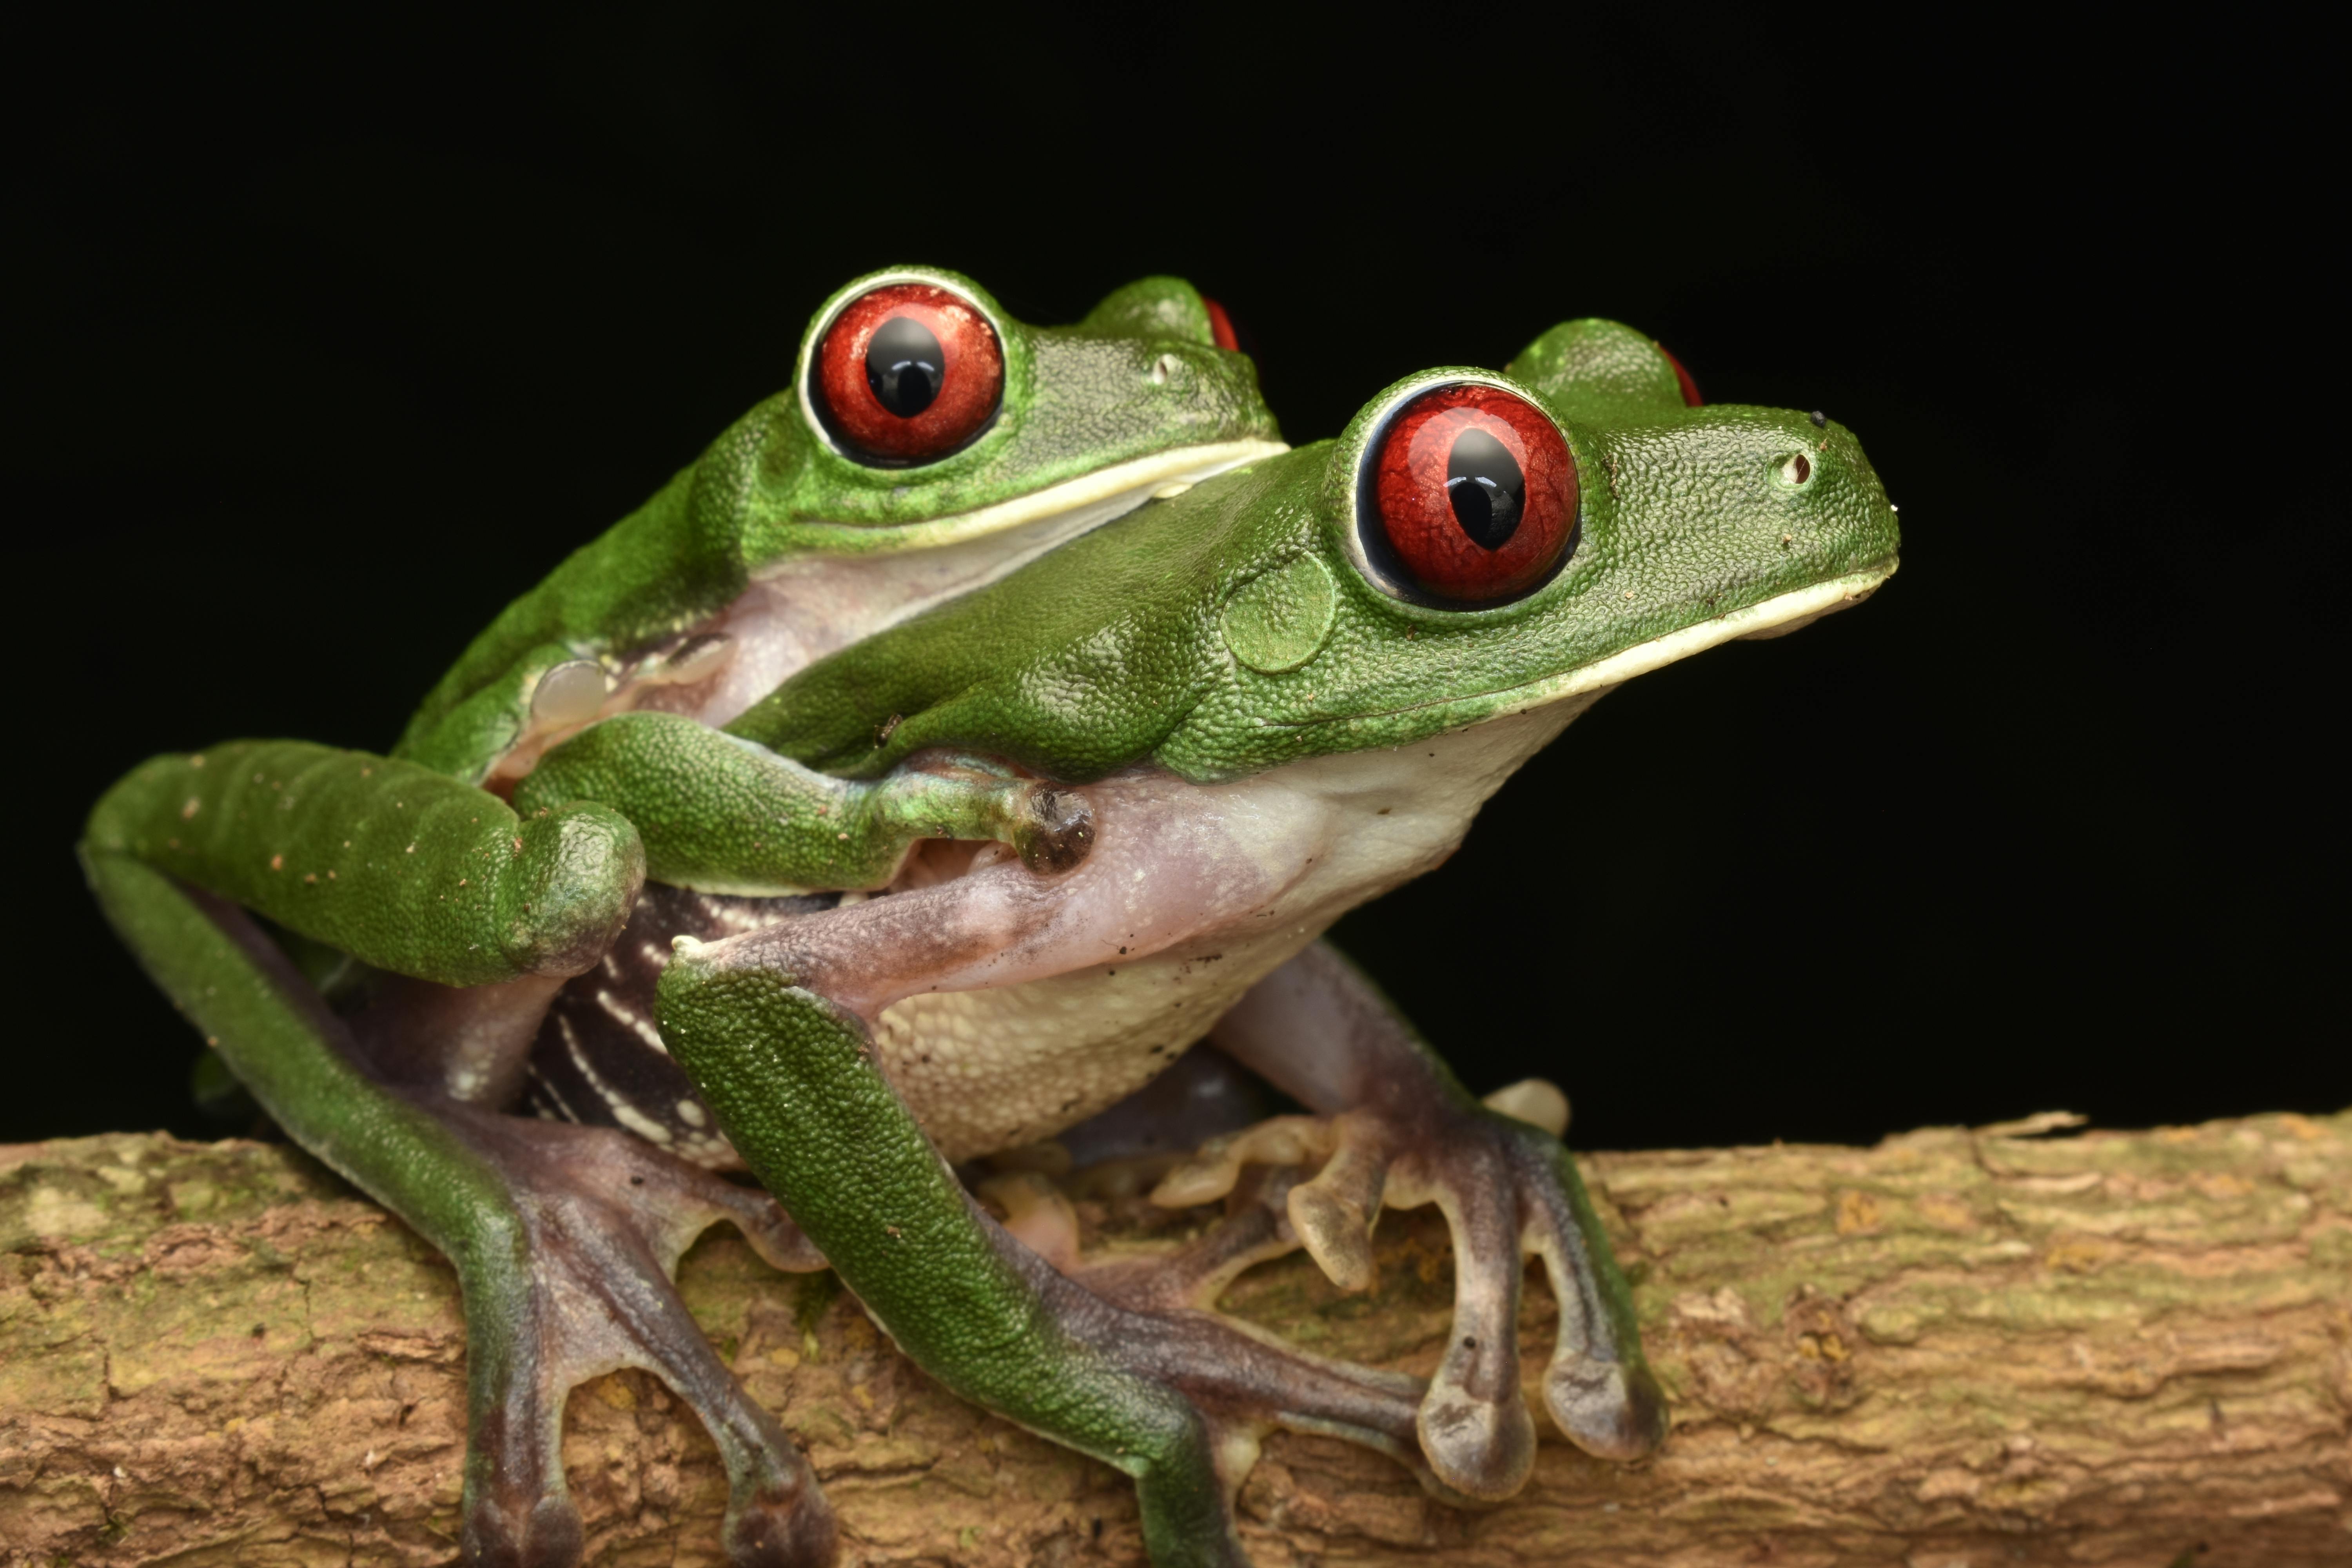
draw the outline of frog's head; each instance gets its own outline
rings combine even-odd
[[[804,670],[733,727],[821,767],[873,773],[924,744],[980,746],[1072,781],[1148,759],[1196,781],[1234,777],[1303,757],[1394,746],[1544,707],[1564,715],[1622,680],[1734,637],[1774,635],[1866,596],[1896,567],[1896,515],[1852,433],[1815,414],[1697,403],[1671,359],[1643,337],[1608,322],[1574,322],[1544,335],[1505,374],[1446,367],[1400,380],[1366,405],[1339,439],[1263,460],[1132,514],[994,585]]]
[[[739,459],[706,478],[740,487],[730,498],[747,567],[815,546],[836,552],[937,544],[1012,530],[1034,520],[1096,509],[1107,515],[1281,448],[1278,429],[1222,309],[1180,279],[1149,278],[1113,292],[1075,326],[1041,329],[1015,320],[973,280],[945,269],[900,266],[860,277],[837,291],[816,311],[802,342],[793,387],[764,404],[737,427]]]
[[[716,679],[707,655],[735,641],[690,640],[744,596],[752,581],[813,561],[899,552],[924,560],[888,591],[834,593],[824,640],[848,641],[900,605],[1009,568],[1153,499],[1286,449],[1223,310],[1178,279],[1147,279],[1114,292],[1074,327],[1038,329],[1014,320],[972,280],[942,269],[898,267],[852,281],[820,308],[801,345],[793,384],[754,408],[643,507],[565,562],[478,637],[413,716],[396,754],[491,784],[525,773],[544,747],[600,712],[625,711],[638,701],[637,681],[671,686]]]

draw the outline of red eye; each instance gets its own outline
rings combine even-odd
[[[967,444],[992,420],[1000,404],[1003,381],[1003,352],[990,323],[971,303],[949,289],[928,284],[908,283],[877,287],[845,306],[827,331],[817,355],[815,401],[835,438],[863,459],[883,465],[922,463],[946,457]]]
[[[1679,360],[1662,344],[1654,342],[1654,346],[1668,362],[1676,378],[1680,392],[1685,405],[1694,408],[1703,406],[1703,398],[1693,378]]]
[[[1421,394],[1392,416],[1367,468],[1366,500],[1397,570],[1435,598],[1465,603],[1493,602],[1522,595],[1546,581],[1575,547],[1579,491],[1575,460],[1549,416],[1516,395],[1494,386],[1456,383]]]

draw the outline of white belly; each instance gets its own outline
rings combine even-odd
[[[1102,830],[1093,856],[1069,878],[1067,903],[1050,940],[1024,954],[1024,973],[1003,984],[980,973],[938,975],[941,987],[899,997],[871,1016],[883,1067],[942,1152],[954,1161],[1045,1139],[1134,1093],[1198,1038],[1255,983],[1308,944],[1349,909],[1438,864],[1457,846],[1478,807],[1517,765],[1589,704],[1597,693],[1396,751],[1360,752],[1290,764],[1234,784],[1194,787],[1152,772],[1115,777],[1089,788]],[[1153,952],[1118,954],[1118,943],[1154,927]]]
[[[932,1140],[951,1162],[1045,1139],[1135,1093],[1199,1038],[1245,991],[1318,935],[1286,928],[1271,939],[1202,943],[1003,988],[921,994],[892,1005],[882,1013],[874,1035],[885,1069]]]

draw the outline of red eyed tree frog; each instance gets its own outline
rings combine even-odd
[[[456,1263],[468,1316],[470,1410],[463,1544],[478,1563],[568,1564],[583,1549],[556,1444],[567,1389],[617,1364],[653,1370],[709,1426],[732,1479],[726,1545],[738,1564],[827,1563],[835,1530],[812,1472],[768,1412],[748,1401],[676,1300],[669,1278],[691,1237],[727,1218],[782,1268],[832,1268],[905,1352],[950,1389],[1133,1476],[1148,1548],[1160,1566],[1244,1563],[1230,1504],[1264,1432],[1280,1426],[1349,1437],[1393,1455],[1443,1496],[1507,1497],[1534,1462],[1515,1333],[1524,1258],[1540,1258],[1561,1310],[1541,1403],[1570,1440],[1608,1458],[1648,1452],[1666,1425],[1620,1276],[1560,1138],[1566,1102],[1535,1081],[1478,1101],[1321,934],[1344,910],[1438,864],[1510,772],[1616,684],[1731,637],[1776,636],[1868,595],[1896,566],[1895,514],[1852,435],[1817,415],[1703,405],[1670,354],[1614,322],[1577,321],[1545,332],[1505,371],[1433,369],[1381,391],[1335,441],[1285,449],[1219,309],[1173,279],[1131,285],[1069,330],[1025,327],[956,274],[903,268],[851,283],[815,316],[791,390],[754,411],[648,503],[519,601],[466,653],[386,757],[265,741],[151,760],[100,801],[81,848],[100,902],[142,963],[289,1134],[416,1227]],[[1158,1262],[1087,1263],[1050,1194],[996,1221],[950,1163],[1046,1138],[1133,1094],[1203,1037],[1306,1108],[1213,1141],[1161,1184],[1164,1203],[1231,1199],[1225,1222]],[[1212,1305],[1242,1268],[1301,1246],[1345,1289],[1369,1282],[1369,1229],[1382,1206],[1433,1204],[1453,1229],[1458,1290],[1451,1340],[1427,1381],[1316,1358],[1227,1325]]]

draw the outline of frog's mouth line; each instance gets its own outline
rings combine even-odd
[[[893,525],[844,524],[808,520],[797,525],[802,532],[833,529],[852,550],[881,544],[895,552],[950,545],[1020,529],[1047,519],[1064,519],[1067,526],[1054,531],[1055,543],[1134,510],[1150,500],[1173,496],[1216,475],[1290,450],[1286,443],[1256,437],[1171,448],[1100,469],[1027,495],[944,517]]]
[[[1860,603],[1895,573],[1900,561],[1891,558],[1883,563],[1786,593],[1649,640],[1587,666],[1524,685],[1350,717],[1368,720],[1434,709],[1477,708],[1482,718],[1501,708],[1531,709],[1610,688],[1728,641],[1783,635],[1821,617]]]

